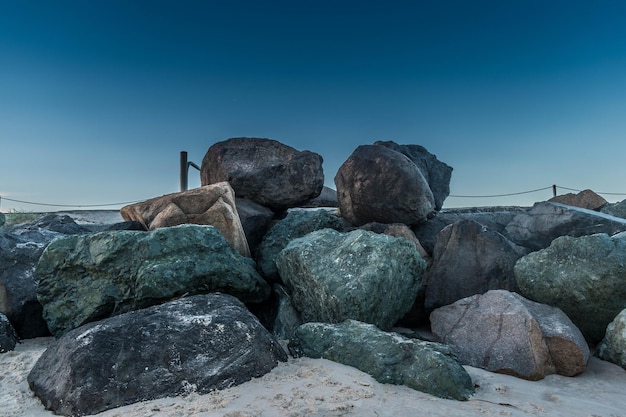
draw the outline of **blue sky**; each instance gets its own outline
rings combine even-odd
[[[336,1],[132,1],[0,0],[0,185],[0,210],[53,211],[63,208],[15,203],[9,199],[58,204],[95,205],[141,200],[178,191],[179,151],[188,150],[190,160],[199,164],[207,149],[215,142],[238,136],[270,137],[301,150],[307,149],[323,155],[326,184],[332,186],[337,169],[357,146],[383,140],[422,145],[454,168],[451,186],[452,195],[492,195],[558,186],[626,194],[626,1]],[[449,198],[443,207],[530,204],[551,197],[548,191],[498,198]],[[191,169],[189,187],[200,186],[199,175]],[[610,201],[621,201],[625,196],[604,196]]]

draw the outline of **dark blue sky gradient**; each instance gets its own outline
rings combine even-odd
[[[52,203],[86,205],[138,200],[178,191],[178,152],[185,149],[197,164],[211,144],[235,136],[270,137],[300,149],[310,149],[323,155],[327,185],[332,185],[337,168],[358,145],[384,140],[422,145],[453,167],[452,195],[490,195],[535,189],[552,185],[626,193],[624,156],[626,151],[626,3],[619,1],[277,1],[0,1],[0,181],[1,211],[16,208],[32,211],[55,209],[12,203],[5,198]],[[548,192],[498,199],[448,198],[446,207],[530,203],[551,197]],[[200,185],[195,171],[191,171],[190,187]],[[611,201],[623,200],[626,196],[605,196]]]

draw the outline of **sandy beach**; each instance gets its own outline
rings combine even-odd
[[[201,395],[190,389],[189,393],[181,397],[165,398],[133,404],[96,414],[103,417],[184,417],[188,416],[209,417],[217,416],[240,417],[351,416],[430,416],[437,417],[460,416],[511,416],[626,417],[626,370],[596,358],[591,359],[587,369],[582,375],[572,378],[553,375],[540,381],[532,382],[471,367],[466,367],[477,387],[475,394],[467,403],[442,399],[401,386],[381,384],[359,370],[326,360],[290,357],[288,362],[279,364],[272,372],[236,387]],[[30,391],[26,380],[28,373],[37,359],[53,338],[24,340],[14,351],[0,355],[0,414],[4,417],[36,417],[53,416]]]

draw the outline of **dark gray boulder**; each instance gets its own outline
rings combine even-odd
[[[6,221],[6,218],[4,214],[0,212],[0,227],[4,225]]]
[[[235,386],[269,372],[278,362],[287,360],[287,355],[277,342],[248,310],[236,298],[223,294],[210,294],[184,298],[161,305],[127,313],[74,329],[52,343],[35,364],[27,379],[31,389],[47,409],[57,414],[69,416],[91,414],[142,401],[194,392],[203,393]]]
[[[281,278],[291,292],[293,305],[299,311],[304,322],[324,322],[337,323],[349,318],[374,324],[384,330],[390,329],[411,307],[420,288],[425,262],[416,251],[414,244],[405,239],[359,230],[348,233],[340,233],[332,229],[323,229],[294,240],[278,255],[276,262]]]
[[[40,279],[37,295],[44,308],[43,315],[51,332],[58,335],[89,322],[99,320],[110,316],[164,302],[176,297],[220,291],[236,296],[245,302],[261,302],[269,296],[270,286],[257,274],[254,261],[237,253],[217,229],[211,226],[193,225],[183,225],[174,227],[162,228],[149,232],[124,231],[104,232],[87,235],[75,235],[57,239],[48,246],[40,258],[36,271]]]
[[[506,235],[515,243],[533,250],[545,249],[556,238],[560,236],[581,236],[599,233],[606,233],[610,235],[626,230],[626,220],[590,210],[557,203],[541,202],[534,205],[528,212],[517,215],[506,227]]]
[[[274,293],[277,299],[277,306],[275,318],[274,317],[272,332],[275,337],[280,340],[291,340],[296,330],[302,323],[300,315],[291,302],[291,297],[286,288],[281,285],[274,285]]]
[[[607,326],[622,309],[626,308],[626,234],[622,233],[612,236],[603,233],[587,236],[575,237],[565,236],[555,239],[548,248],[527,255],[518,260],[513,270],[522,295],[538,302],[558,307],[565,312],[580,329],[589,342],[598,343],[603,338]]]
[[[34,272],[37,263],[46,246],[55,238],[76,233],[87,233],[89,230],[77,224],[68,216],[47,215],[32,223],[23,223],[4,227],[0,232],[0,311],[6,315],[21,338],[27,339],[51,335],[42,316],[42,307],[37,297],[36,289],[38,284],[38,278]]]
[[[597,356],[602,359],[617,364],[626,370],[626,309],[623,309],[607,327],[605,337],[598,346],[596,353]]]
[[[324,186],[319,196],[301,205],[301,207],[306,208],[335,208],[339,207],[338,202],[337,195],[337,191],[326,186]]]
[[[472,220],[494,231],[507,236],[505,228],[513,219],[516,215],[528,211],[528,208],[516,207],[517,206],[503,207],[496,206],[494,207],[464,208],[460,209],[445,209],[438,212],[435,216],[420,224],[413,227],[413,231],[426,251],[432,255],[434,248],[437,236],[442,229],[449,225],[461,220]]]
[[[255,254],[258,246],[267,232],[275,215],[272,210],[257,203],[251,200],[240,198],[236,198],[236,207],[251,253]]]
[[[15,347],[18,342],[18,336],[6,315],[0,312],[0,354],[3,353],[14,350]]]
[[[612,204],[610,203],[600,209],[601,212],[612,216],[626,219],[626,200]]]
[[[299,327],[289,345],[290,352],[295,356],[303,356],[326,359],[354,367],[369,374],[381,383],[402,385],[443,398],[459,400],[467,400],[474,392],[472,380],[465,370],[453,356],[448,348],[439,344],[406,338],[396,333],[386,333],[371,325],[352,320],[347,320],[339,324],[307,323]]]
[[[319,195],[325,182],[322,166],[322,157],[318,154],[308,151],[300,151],[274,140],[261,138],[233,138],[213,144],[208,150],[201,163],[201,184],[206,185],[228,180],[238,197],[249,199],[274,210],[282,210],[292,207],[296,207]]]
[[[428,183],[434,197],[435,205],[435,210],[439,210],[442,208],[444,201],[450,193],[450,182],[453,168],[442,162],[437,159],[436,155],[430,153],[423,146],[411,144],[409,145],[399,145],[392,141],[377,141],[373,145],[382,145],[394,150],[405,155],[418,166],[424,177]]]
[[[409,225],[419,224],[435,213],[434,196],[423,174],[414,162],[401,153],[381,145],[364,145],[358,147],[340,167],[334,179],[341,215],[354,225],[359,226],[369,222],[392,223],[403,223]]]
[[[434,250],[432,263],[425,276],[425,308],[429,311],[452,303],[463,298],[477,294],[481,294],[494,289],[503,289],[511,291],[518,291],[513,269],[516,261],[528,251],[516,245],[499,233],[491,230],[473,220],[461,220],[446,227],[439,233]]]
[[[280,279],[275,260],[279,253],[287,246],[290,241],[303,236],[314,231],[326,228],[334,229],[341,232],[347,230],[347,226],[341,217],[339,217],[326,210],[290,210],[286,217],[274,223],[267,232],[258,248],[257,255],[258,268],[266,279],[276,280]]]
[[[462,364],[485,369],[489,371],[507,374],[530,380],[541,380],[547,375],[556,373],[567,376],[573,376],[583,372],[589,359],[589,350],[586,342],[581,333],[566,315],[557,308],[532,302],[515,293],[503,290],[493,290],[481,295],[472,296],[436,310],[431,314],[431,328],[436,340],[451,346]]]

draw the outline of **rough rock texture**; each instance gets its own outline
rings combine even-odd
[[[4,214],[2,213],[0,213],[0,226],[3,226],[5,224],[6,220],[6,218]]]
[[[448,197],[450,190],[449,186],[453,168],[442,162],[437,159],[436,155],[429,153],[423,146],[417,145],[400,145],[390,141],[377,141],[373,145],[382,145],[394,150],[403,154],[416,164],[426,179],[433,194],[435,202],[435,210],[441,210],[444,200]]]
[[[436,308],[450,304],[463,298],[477,294],[481,294],[494,289],[503,289],[511,291],[518,291],[513,269],[516,261],[527,252],[524,248],[517,246],[502,235],[472,220],[461,220],[446,227],[439,233],[433,255],[433,261],[425,276],[425,308],[430,311]]]
[[[610,235],[626,230],[626,219],[618,218],[594,211],[565,205],[558,203],[543,202],[535,204],[528,212],[517,215],[506,227],[506,235],[515,243],[533,250],[545,249],[556,238],[560,236],[582,236],[597,233],[606,233]]]
[[[279,253],[287,246],[290,241],[303,236],[314,231],[326,228],[330,228],[340,231],[345,231],[347,227],[343,219],[325,210],[291,210],[284,219],[282,219],[273,224],[264,237],[258,249],[257,256],[258,268],[266,279],[279,280],[279,276],[275,261]]]
[[[587,189],[579,192],[578,194],[569,193],[553,197],[549,201],[591,210],[598,210],[608,203],[605,199],[591,190]]]
[[[42,254],[36,271],[40,278],[37,294],[44,308],[43,315],[51,332],[58,335],[86,323],[128,311],[153,305],[184,295],[221,291],[236,296],[245,302],[261,302],[269,296],[270,287],[256,272],[254,262],[235,251],[216,228],[211,226],[191,225],[180,225],[147,232],[123,231],[70,236],[53,241]]]
[[[546,375],[556,373],[567,376],[573,376],[583,372],[589,358],[589,349],[581,333],[563,312],[557,308],[532,302],[517,294],[502,290],[493,290],[481,295],[477,295],[460,300],[451,305],[439,308],[431,314],[432,331],[437,340],[452,346],[461,363],[495,372],[507,374],[530,380],[543,379]]]
[[[13,350],[18,342],[18,337],[15,331],[8,318],[2,313],[0,313],[0,354]]]
[[[413,389],[431,394],[439,397],[466,401],[474,391],[472,380],[465,370],[452,355],[449,349],[442,345],[407,338],[395,333],[386,333],[371,325],[351,320],[338,324],[308,323],[299,327],[289,345],[289,349],[294,356],[305,356],[315,358],[323,358],[354,367],[373,376],[378,382],[407,386]]]
[[[250,256],[250,252],[244,231],[238,214],[233,190],[227,182],[222,182],[186,191],[170,194],[123,207],[120,212],[123,218],[128,221],[139,221],[146,230],[153,230],[157,228],[175,226],[183,224],[192,224],[211,225],[217,228],[226,238],[232,246],[244,256]]]
[[[494,231],[507,236],[505,228],[513,219],[516,215],[527,212],[529,208],[513,207],[488,207],[461,209],[445,209],[437,213],[435,217],[429,219],[424,223],[413,227],[414,233],[426,251],[432,255],[434,248],[437,236],[441,230],[447,226],[460,220],[473,220],[485,226]]]
[[[342,216],[357,227],[369,222],[392,223],[403,223],[409,225],[421,223],[435,212],[435,203],[433,194],[424,176],[416,164],[403,154],[381,145],[364,145],[358,147],[340,167],[334,179],[337,189],[338,201]]]
[[[40,398],[45,407],[57,414],[74,415],[95,414],[105,410],[141,401],[196,392],[204,393],[237,385],[268,372],[288,357],[274,338],[263,328],[255,317],[235,298],[222,294],[211,294],[185,298],[158,306],[132,312],[83,326],[68,333],[53,343],[41,356],[28,376],[28,382],[35,395]]]
[[[233,138],[212,145],[204,156],[201,167],[201,180],[202,186],[228,180],[238,197],[247,198],[274,210],[282,210],[292,207],[296,207],[320,195],[324,182],[321,155],[308,151],[300,151],[274,140],[258,138]]]
[[[275,215],[272,210],[250,200],[241,198],[236,198],[236,205],[239,216],[251,253],[255,254],[259,244],[268,230]]]
[[[319,196],[301,205],[301,207],[308,208],[321,208],[319,207],[331,208],[329,207],[335,208],[339,207],[338,202],[337,195],[337,191],[328,187],[324,186]]]
[[[612,204],[608,204],[601,209],[600,212],[613,216],[626,219],[626,200],[616,203]]]
[[[391,236],[404,238],[413,243],[420,256],[429,264],[431,257],[422,246],[412,230],[407,225],[399,223],[388,224],[372,222],[373,223],[368,223],[360,227],[360,229],[374,232],[380,234],[385,234]]]
[[[623,309],[607,327],[605,337],[599,345],[596,354],[599,358],[617,364],[626,370],[626,309]]]
[[[521,293],[526,297],[538,302],[558,307],[565,312],[580,329],[589,342],[598,343],[603,337],[607,326],[622,309],[626,308],[626,233],[621,233],[612,237],[602,234],[578,237],[565,236],[555,239],[549,247],[543,250],[526,255],[516,263],[514,270]]]
[[[296,330],[302,323],[300,315],[291,302],[291,297],[286,288],[280,285],[275,285],[274,290],[277,300],[277,306],[275,318],[274,317],[272,332],[275,337],[280,340],[291,340],[293,337]]]
[[[374,324],[384,330],[391,328],[411,307],[419,289],[426,263],[418,254],[413,244],[405,239],[359,230],[348,233],[340,233],[331,229],[323,229],[294,240],[278,255],[276,262],[280,275],[291,292],[293,305],[299,311],[304,322],[323,322],[338,323],[348,318]]]
[[[34,338],[51,335],[42,316],[42,307],[37,298],[36,290],[38,283],[38,279],[34,273],[36,265],[46,246],[55,238],[75,233],[85,233],[89,231],[78,225],[68,216],[47,215],[33,223],[5,226],[0,232],[0,311],[6,315],[21,338]]]

